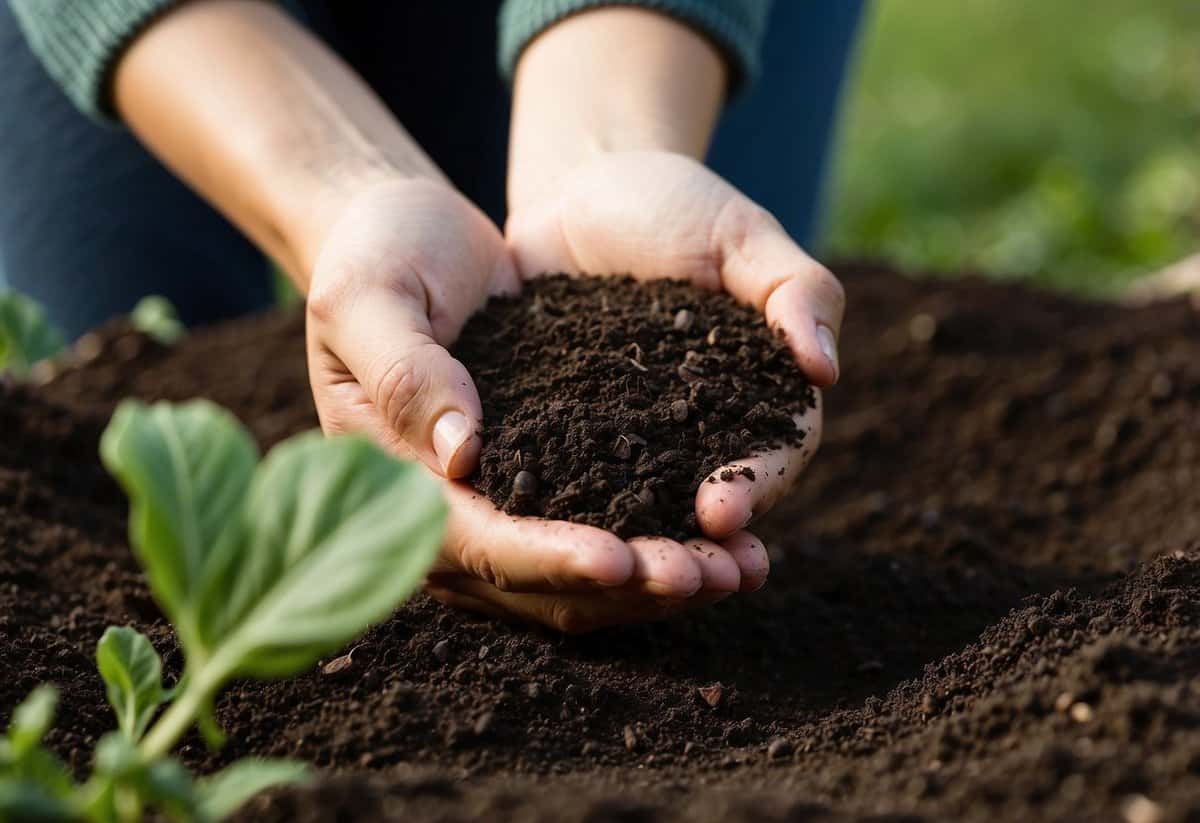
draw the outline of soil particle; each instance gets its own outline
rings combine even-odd
[[[697,690],[700,697],[708,706],[715,709],[719,707],[724,697],[724,686],[719,683],[701,687]]]
[[[492,501],[512,513],[563,519],[608,528],[622,536],[661,535],[683,540],[697,533],[693,503],[697,486],[718,466],[778,446],[798,446],[807,434],[795,426],[793,416],[814,407],[815,396],[782,340],[773,334],[754,311],[723,294],[668,280],[639,283],[627,278],[574,278],[555,276],[530,281],[519,297],[494,298],[465,327],[453,351],[475,378],[484,408],[484,445],[474,483]],[[721,335],[709,335],[720,324]]]

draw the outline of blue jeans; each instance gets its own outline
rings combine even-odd
[[[21,36],[8,5],[0,0],[0,279],[40,301],[60,328],[72,338],[131,307],[146,294],[166,295],[189,325],[210,323],[267,308],[273,299],[268,266],[261,253],[221,216],[168,173],[127,132],[99,127],[74,110],[43,70]],[[494,67],[495,13],[464,15],[451,4],[338,4],[298,1],[298,14],[362,74],[460,189],[502,225],[508,104]],[[772,212],[802,244],[812,240],[838,94],[864,0],[787,0],[775,4],[764,49],[762,81],[723,115],[708,159],[712,167]],[[404,82],[419,71],[423,83]]]

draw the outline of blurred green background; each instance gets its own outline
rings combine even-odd
[[[825,235],[826,254],[839,257],[882,257],[916,271],[953,272],[976,271],[1095,294],[1109,292],[1134,278],[1200,250],[1200,0],[876,0],[864,29],[843,115],[830,187]]]

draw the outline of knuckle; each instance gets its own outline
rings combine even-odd
[[[548,612],[548,623],[558,631],[567,634],[581,634],[592,628],[589,621],[571,604],[557,600],[551,602]]]
[[[346,304],[349,293],[348,278],[323,278],[313,282],[306,299],[306,310],[311,320],[319,324],[332,322],[337,316],[342,307]]]
[[[501,592],[512,592],[514,583],[504,569],[495,563],[493,559],[486,551],[474,546],[464,549],[460,555],[461,565],[468,573],[482,581],[491,585]]]
[[[423,394],[428,379],[423,370],[414,367],[410,359],[399,359],[391,363],[376,382],[375,400],[377,409],[393,430],[401,433],[407,426]]]
[[[840,311],[845,303],[845,289],[841,282],[828,268],[816,262],[813,275],[818,294],[822,301]]]

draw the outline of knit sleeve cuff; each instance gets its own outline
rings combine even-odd
[[[724,54],[730,69],[730,94],[752,83],[759,73],[761,45],[771,0],[505,0],[500,12],[498,57],[500,72],[511,83],[516,64],[525,47],[538,35],[567,16],[598,7],[620,5],[635,6],[663,13],[694,27],[709,38]]]
[[[11,0],[11,5],[31,47],[74,104],[93,119],[110,123],[118,120],[111,96],[111,73],[124,48],[152,21],[181,0]]]

